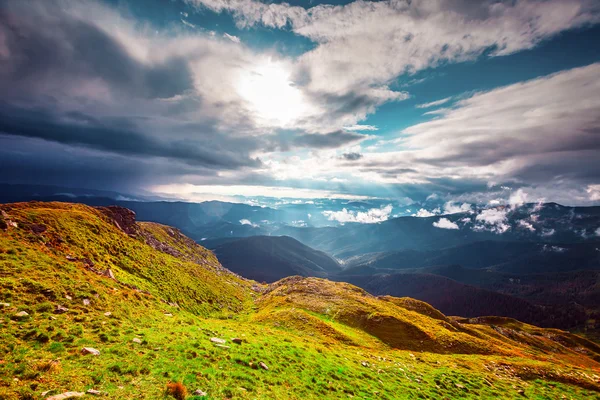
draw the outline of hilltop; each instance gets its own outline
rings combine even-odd
[[[400,393],[407,398],[522,398],[593,397],[600,393],[600,347],[588,340],[561,330],[539,328],[506,318],[494,317],[469,319],[446,316],[428,304],[411,298],[377,297],[354,285],[317,278],[289,277],[265,286],[225,269],[214,254],[170,226],[137,221],[134,213],[122,207],[91,207],[79,204],[34,202],[0,205],[0,399],[39,399],[70,391],[82,393],[90,389],[104,392],[103,398],[162,398],[170,384],[170,392],[177,398],[199,399],[310,398],[338,398],[393,399]]]

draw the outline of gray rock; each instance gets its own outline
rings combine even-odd
[[[84,347],[83,349],[82,347],[81,353],[84,355],[90,354],[93,355],[98,356],[100,355],[100,351],[96,349],[89,347]]]
[[[87,306],[90,305],[90,300],[88,299],[83,299],[83,305]]]
[[[104,316],[108,317],[112,315],[112,313],[110,312],[106,312],[105,311]]]
[[[61,305],[57,305],[54,311],[55,314],[60,314],[65,313],[69,311],[69,309]]]
[[[142,340],[141,339],[136,337],[137,338],[133,338],[132,342],[139,344],[143,343],[142,342]]]
[[[25,311],[19,311],[21,312],[17,312],[14,316],[19,319],[25,319],[29,317],[29,314]]]
[[[102,392],[94,389],[89,389],[85,392],[88,394],[92,395],[99,396],[103,394]]]
[[[201,396],[199,397],[207,396],[207,393],[199,389],[198,389],[193,392],[194,397],[195,396]]]
[[[164,315],[168,317],[172,317],[174,315],[170,313],[164,313]]]
[[[215,344],[215,347],[217,347],[225,349],[230,349],[230,346],[219,344]]]
[[[269,370],[269,368],[265,363],[261,361],[261,362],[258,363],[258,364],[261,368],[265,370]]]
[[[0,307],[10,307],[10,303],[0,303]]]
[[[222,344],[226,343],[226,340],[224,339],[213,337],[211,339],[210,337],[210,341],[214,343]]]

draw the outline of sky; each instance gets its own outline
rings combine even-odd
[[[600,2],[593,0],[472,1],[468,0],[390,1],[337,1],[179,0],[33,1],[4,0],[0,8],[0,182],[42,184],[110,190],[194,201],[245,198],[331,199],[423,204],[430,199],[493,205],[518,195],[531,202],[552,201],[567,205],[600,205]]]

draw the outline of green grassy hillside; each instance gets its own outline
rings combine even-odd
[[[19,203],[0,206],[0,399],[43,399],[65,392],[101,391],[106,399],[159,399],[164,397],[195,399],[294,399],[355,398],[367,399],[432,398],[596,398],[600,392],[600,348],[593,343],[563,331],[542,329],[504,318],[461,319],[447,317],[427,304],[409,298],[375,297],[354,286],[321,279],[290,277],[266,286],[244,279],[222,267],[211,252],[194,243],[174,228],[152,223],[137,223],[129,210],[58,203]],[[82,354],[83,347],[99,350],[100,355]],[[198,388],[207,396],[193,395]],[[219,344],[210,338],[224,339]]]

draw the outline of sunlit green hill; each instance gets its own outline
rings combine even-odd
[[[595,398],[600,394],[600,348],[592,342],[560,330],[543,329],[504,318],[461,319],[447,317],[427,304],[410,298],[376,297],[352,285],[315,278],[289,277],[267,286],[249,281],[222,267],[214,255],[169,226],[135,221],[135,214],[119,207],[95,208],[70,203],[36,203],[0,204],[0,399],[42,399],[68,392],[100,391],[106,399],[208,398],[213,399],[302,399],[347,398],[376,399],[424,398]]]

